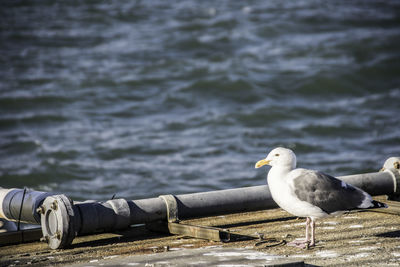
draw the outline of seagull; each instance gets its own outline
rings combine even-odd
[[[305,240],[291,242],[287,245],[306,248],[315,246],[315,219],[330,216],[336,216],[348,211],[364,209],[383,208],[387,207],[386,204],[373,200],[369,194],[359,188],[346,183],[336,178],[319,171],[296,168],[296,157],[293,151],[284,147],[279,147],[272,150],[265,159],[260,160],[255,164],[255,168],[259,168],[265,165],[272,166],[268,174],[267,179],[272,198],[281,208],[294,215],[300,217],[306,217],[306,236]]]

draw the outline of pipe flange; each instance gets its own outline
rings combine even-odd
[[[385,171],[389,171],[391,174],[393,178],[394,186],[394,195],[400,196],[400,170],[395,168],[391,168],[393,169],[388,169]]]
[[[389,157],[385,162],[381,171],[385,171],[390,173],[392,175],[394,183],[394,188],[393,193],[396,195],[400,195],[400,157]]]
[[[43,240],[47,242],[50,248],[55,249],[64,248],[69,246],[72,242],[75,236],[74,213],[73,204],[71,200],[64,195],[54,195],[46,198],[41,206],[40,205],[41,224],[43,236]]]
[[[400,169],[400,157],[391,157],[387,159],[384,164],[382,170],[389,169],[395,169],[399,171]]]

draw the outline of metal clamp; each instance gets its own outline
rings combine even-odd
[[[252,239],[252,237],[230,233],[229,230],[214,227],[193,225],[181,223],[179,223],[178,210],[178,205],[177,198],[173,195],[161,195],[160,198],[165,202],[167,209],[167,219],[168,223],[166,224],[162,222],[146,224],[149,229],[155,231],[167,232],[171,234],[187,236],[196,238],[203,239],[211,240],[221,242],[228,242],[234,240],[247,240]]]
[[[179,222],[178,213],[178,205],[176,199],[174,195],[160,195],[159,197],[164,200],[165,203],[167,208],[167,218],[168,222]]]

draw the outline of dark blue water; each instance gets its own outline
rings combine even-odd
[[[75,199],[108,199],[114,194],[120,197],[135,198],[149,197],[167,193],[185,193],[265,184],[266,169],[254,170],[254,164],[276,146],[286,146],[296,151],[299,166],[321,170],[336,176],[378,170],[389,156],[400,156],[400,1],[291,1],[75,1],[2,1],[0,7],[0,187],[27,187],[39,190],[62,192]]]

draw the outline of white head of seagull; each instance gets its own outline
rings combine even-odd
[[[292,170],[297,167],[296,166],[296,157],[293,151],[289,149],[281,147],[279,147],[272,150],[265,159],[261,160],[256,163],[255,168],[259,168],[265,165],[269,165],[273,167],[278,167],[288,169],[288,171]]]

